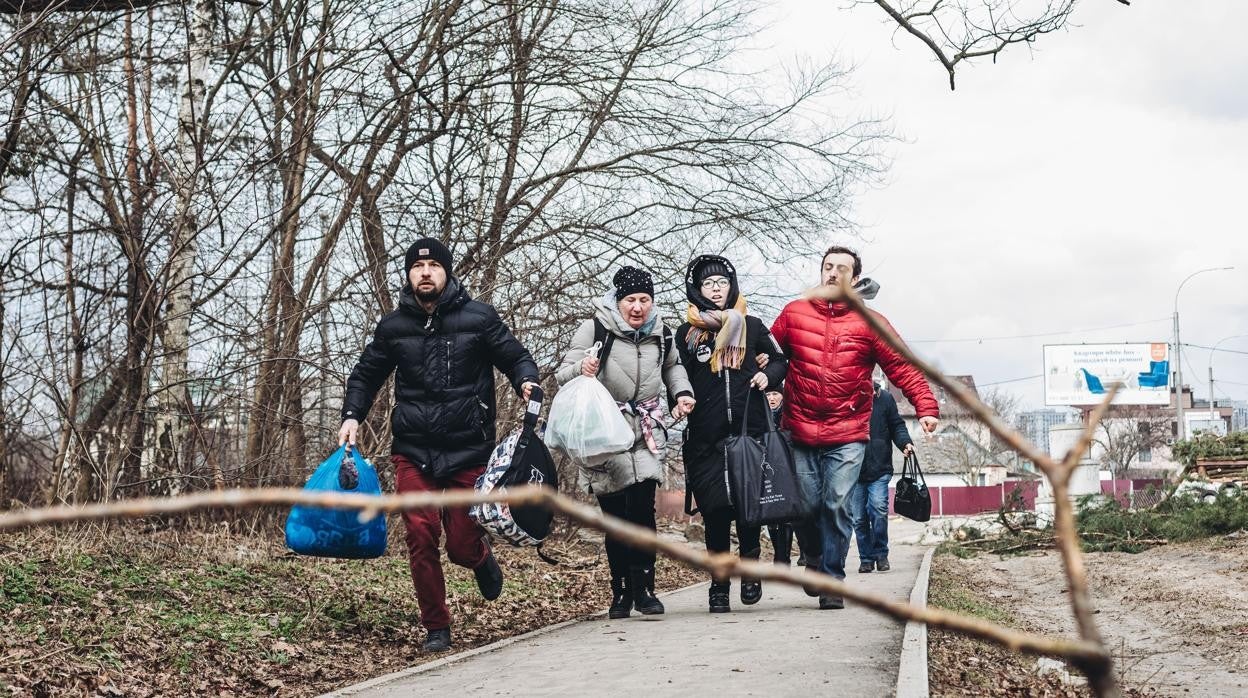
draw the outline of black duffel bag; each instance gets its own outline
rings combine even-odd
[[[894,505],[894,510],[897,514],[916,521],[925,522],[930,519],[931,511],[931,501],[929,492],[920,469],[917,456],[913,452],[905,457],[901,475],[895,486]]]
[[[770,410],[765,410],[769,429],[757,439],[748,435],[747,428],[751,390],[747,395],[740,434],[723,440],[723,447],[730,494],[739,522],[747,526],[789,523],[807,519],[810,515],[800,489],[792,447],[786,435],[776,429]]]

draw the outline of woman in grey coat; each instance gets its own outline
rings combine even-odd
[[[582,322],[556,375],[560,386],[579,376],[597,377],[616,401],[636,437],[630,450],[581,466],[579,480],[585,490],[595,495],[604,513],[655,530],[655,491],[664,479],[663,453],[667,438],[664,422],[666,408],[671,405],[673,418],[680,419],[694,408],[692,389],[673,343],[671,331],[664,326],[660,312],[654,305],[652,276],[643,270],[625,266],[613,276],[613,287],[599,302],[594,318]],[[609,618],[628,618],[633,607],[642,614],[662,614],[664,605],[654,596],[654,552],[637,550],[608,538],[606,548],[612,579],[613,598]],[[602,341],[599,358],[589,358],[585,350]]]

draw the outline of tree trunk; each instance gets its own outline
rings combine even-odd
[[[19,60],[18,83],[3,140],[0,144],[0,191],[4,190],[4,182],[17,147],[23,119],[35,79],[32,75],[31,64],[31,49],[29,39],[22,42],[22,52]]]
[[[53,465],[53,483],[47,501],[49,505],[57,503],[61,496],[61,482],[66,472],[66,466],[76,432],[76,423],[80,400],[85,354],[82,326],[78,314],[75,284],[74,256],[76,206],[76,194],[78,186],[78,162],[75,158],[71,163],[67,198],[68,228],[64,246],[65,300],[69,323],[69,335],[72,352],[68,369],[68,396],[62,415],[61,432]],[[93,469],[78,471],[78,478],[87,480],[86,486],[89,492]],[[88,461],[85,457],[80,463]]]
[[[298,350],[298,335],[303,323],[294,288],[295,262],[295,245],[299,231],[304,184],[318,110],[320,82],[323,65],[323,50],[317,49],[312,65],[297,36],[289,50],[300,57],[300,64],[289,67],[292,75],[311,79],[306,88],[300,80],[292,78],[292,97],[278,96],[276,123],[280,125],[285,119],[284,101],[292,98],[289,155],[276,134],[273,143],[274,153],[282,156],[283,202],[280,221],[279,246],[275,253],[268,287],[260,353],[261,358],[248,431],[246,460],[260,478],[260,463],[279,457],[286,463],[279,470],[289,475],[289,457],[271,452],[281,441],[279,431],[290,412],[288,398],[291,386],[283,384]]]
[[[167,487],[159,487],[153,494],[173,494],[181,491],[183,483],[177,476],[186,476],[189,463],[181,462],[184,454],[191,452],[187,439],[190,417],[194,409],[188,382],[188,365],[189,329],[192,301],[192,271],[197,252],[198,223],[195,202],[202,168],[207,115],[203,113],[208,64],[213,36],[215,0],[195,0],[191,21],[186,74],[180,102],[173,177],[177,201],[171,243],[169,272],[167,276],[167,307],[162,340],[164,351],[155,426],[156,452],[155,474],[158,478],[172,477]]]

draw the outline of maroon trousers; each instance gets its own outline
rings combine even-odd
[[[451,562],[465,568],[475,568],[484,562],[489,552],[483,537],[485,533],[469,516],[467,507],[451,509],[429,509],[408,511],[403,513],[411,574],[421,615],[421,624],[428,630],[450,628],[450,613],[446,603],[446,586],[440,558],[439,541],[442,529],[446,531],[446,551]],[[403,456],[395,453],[392,457],[396,473],[396,488],[399,493],[440,491],[448,489],[473,489],[477,478],[484,470],[484,466],[462,470],[446,478],[435,478],[420,471],[419,467]]]

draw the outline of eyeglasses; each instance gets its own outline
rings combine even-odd
[[[709,278],[702,281],[701,288],[705,290],[724,289],[728,289],[731,285],[731,281],[726,278]]]

